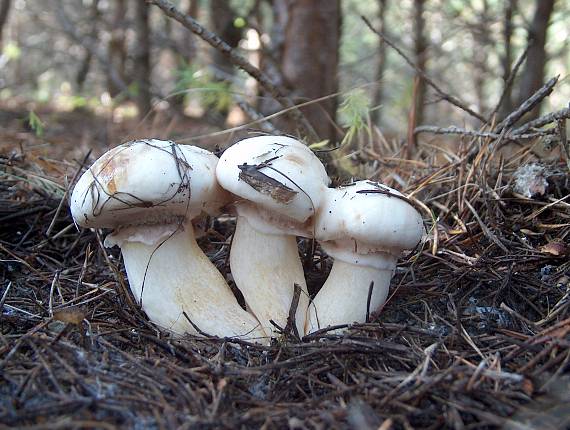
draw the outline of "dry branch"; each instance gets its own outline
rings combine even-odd
[[[521,134],[526,132],[529,130],[539,128],[556,121],[570,118],[570,107],[546,114],[519,127],[512,131],[515,134]]]
[[[464,136],[497,139],[501,138],[501,134],[499,133],[470,130],[454,126],[444,127],[425,125],[414,128],[414,134],[426,132],[434,134],[439,134],[460,135]],[[503,138],[514,140],[525,140],[554,134],[554,130],[545,130],[532,133],[524,133],[518,134],[513,132],[503,136]]]
[[[442,100],[445,100],[464,111],[470,115],[484,123],[490,122],[485,117],[469,108],[468,106],[456,97],[445,92],[422,70],[416,66],[414,62],[390,39],[383,33],[375,29],[366,17],[360,16],[370,29],[372,31],[380,37],[383,41],[397,52],[426,82],[429,85],[433,88]]]
[[[546,97],[551,94],[559,78],[558,76],[551,79],[526,100],[513,112],[507,116],[504,120],[495,127],[495,132],[499,133],[505,129],[507,129],[514,125],[522,116],[529,112],[541,102]]]
[[[499,110],[514,81],[517,75],[520,68],[527,56],[530,45],[527,45],[525,49],[521,54],[517,60],[505,83],[504,87],[498,102],[492,112],[489,116],[492,120],[493,118]]]

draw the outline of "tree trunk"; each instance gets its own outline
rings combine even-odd
[[[188,31],[181,31],[182,37],[179,42],[182,46],[182,51],[186,57],[185,60],[190,63],[197,53],[197,48],[195,35]],[[191,17],[197,19],[199,10],[199,0],[190,0],[187,9],[186,14]]]
[[[0,53],[2,52],[3,44],[3,31],[4,27],[7,22],[10,9],[11,5],[11,0],[0,0]]]
[[[91,66],[92,60],[92,52],[87,49],[84,49],[84,55],[80,66],[77,72],[75,80],[78,92],[81,92],[82,90]],[[90,8],[89,15],[90,23],[91,27],[89,33],[89,37],[93,40],[97,40],[97,28],[100,16],[99,9],[99,0],[93,0]]]
[[[512,86],[508,88],[506,86],[511,74],[512,60],[512,36],[514,28],[513,23],[513,17],[517,9],[517,0],[507,0],[505,4],[503,23],[503,34],[504,54],[501,59],[501,65],[503,77],[504,97],[499,112],[499,116],[503,118],[513,111]]]
[[[483,0],[481,13],[477,13],[477,20],[474,24],[472,30],[473,37],[475,42],[472,62],[474,67],[473,83],[476,95],[478,112],[485,112],[487,98],[485,94],[485,85],[490,73],[488,63],[488,56],[489,48],[493,46],[493,42],[489,36],[488,26],[492,19],[489,13],[489,4],[487,0]]]
[[[274,53],[285,84],[291,91],[290,95],[297,103],[304,102],[332,94],[338,91],[338,69],[341,17],[340,0],[315,1],[311,0],[274,0],[275,25],[279,29],[273,32],[277,34],[279,52]],[[336,136],[335,122],[337,105],[336,96],[300,109],[320,138],[334,140]],[[293,133],[297,132],[296,124],[282,119],[278,124],[279,129]]]
[[[125,67],[126,58],[125,35],[127,4],[127,0],[115,0],[112,4],[113,12],[113,16],[111,20],[110,36],[108,50],[109,62],[123,80],[126,80]],[[113,97],[117,96],[122,91],[109,75],[107,78],[107,87],[109,94]]]
[[[165,15],[164,18],[164,33],[167,38],[174,41],[171,49],[176,61],[176,66],[179,72],[191,65],[197,54],[197,41],[193,33],[184,28],[178,26],[172,27],[173,20]],[[187,94],[182,92],[170,97],[169,98],[169,104],[178,114],[183,114]],[[199,10],[199,0],[189,0],[185,8],[185,13],[192,18],[197,19]]]
[[[414,0],[414,21],[415,25],[414,46],[414,50],[416,66],[422,71],[426,72],[427,54],[427,45],[425,33],[425,23],[424,12],[425,0]],[[414,109],[415,115],[415,124],[420,126],[423,122],[425,106],[426,90],[426,85],[424,80],[419,75],[416,90],[415,105]]]
[[[227,44],[233,48],[237,48],[239,43],[242,38],[242,29],[235,26],[234,21],[237,15],[227,0],[210,0],[210,13],[213,32],[219,35]],[[235,73],[235,69],[229,58],[217,49],[213,51],[214,79],[217,81],[227,81],[231,82]],[[210,109],[208,113],[214,121],[224,123],[229,112],[227,108],[220,109],[218,108],[214,110]]]
[[[549,23],[554,7],[555,0],[536,0],[536,8],[532,23],[529,29],[528,40],[529,48],[526,63],[521,82],[520,88],[519,103],[523,102],[544,84],[544,71],[547,60],[546,45],[546,39]],[[525,118],[530,119],[535,118],[539,115],[540,109],[540,104]]]
[[[229,45],[233,48],[237,47],[242,37],[242,30],[238,28],[233,24],[236,17],[236,13],[231,7],[230,2],[226,0],[211,0],[210,5],[210,14],[212,22],[212,30],[217,34]],[[213,61],[216,68],[215,72],[218,78],[226,77],[231,78],[234,73],[234,68],[231,62],[226,55],[222,54],[219,50],[214,50]]]
[[[144,117],[151,109],[151,103],[150,84],[151,80],[150,49],[149,4],[144,1],[139,0],[135,0],[135,18],[134,23],[136,39],[134,61],[134,75],[137,86],[136,102],[140,118]]]
[[[383,86],[382,81],[385,67],[386,57],[386,45],[383,38],[379,38],[379,44],[377,53],[378,57],[377,61],[376,78],[376,84],[374,88],[373,101],[374,110],[372,112],[371,117],[373,124],[380,125],[381,113],[382,108],[380,107],[383,101]],[[379,29],[381,33],[386,34],[386,29],[385,14],[386,12],[388,0],[378,0],[378,5],[379,9],[378,13]]]

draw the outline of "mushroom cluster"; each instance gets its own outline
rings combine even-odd
[[[153,139],[125,143],[104,154],[84,173],[75,186],[71,198],[71,212],[76,223],[82,227],[114,229],[105,239],[105,246],[120,246],[132,293],[151,321],[161,328],[178,335],[193,334],[240,338],[264,343],[288,330],[301,336],[326,327],[365,321],[370,312],[378,310],[386,299],[391,278],[401,251],[415,247],[424,233],[422,219],[408,200],[397,191],[371,181],[361,181],[338,188],[329,188],[330,181],[324,167],[312,151],[299,141],[285,136],[258,136],[239,141],[226,150],[220,159],[205,149]],[[245,310],[238,302],[224,278],[196,243],[194,221],[204,214],[216,216],[225,209],[237,214],[236,225],[230,251],[230,267],[233,280],[245,299]],[[317,240],[325,252],[335,260],[329,277],[311,302],[297,245],[298,236]]]

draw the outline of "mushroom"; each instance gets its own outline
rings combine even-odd
[[[397,259],[403,250],[415,248],[424,234],[423,222],[419,213],[402,194],[395,190],[380,184],[368,181],[359,181],[349,185],[328,190],[327,195],[322,201],[315,222],[315,235],[325,252],[334,258],[334,264],[326,281],[309,306],[308,316],[305,333],[332,326],[366,321],[367,315],[379,309],[386,299],[391,279],[396,266]]]
[[[232,274],[237,286],[242,292],[248,307],[258,318],[266,332],[276,334],[276,328],[270,321],[283,329],[287,326],[289,313],[294,296],[294,284],[301,288],[295,319],[298,334],[303,334],[308,298],[307,289],[296,240],[296,235],[312,237],[312,221],[321,198],[328,186],[329,180],[323,165],[309,148],[300,142],[287,136],[258,136],[239,141],[225,151],[221,157],[215,172],[220,185],[238,197],[235,205],[237,212],[237,222],[230,252],[230,265]]]
[[[74,188],[71,199],[71,212],[76,223],[85,227],[115,229],[105,240],[105,246],[118,245],[121,249],[131,291],[153,323],[176,334],[206,334],[226,337],[262,338],[266,336],[255,317],[241,308],[223,277],[196,243],[192,219],[204,212],[213,213],[228,202],[229,194],[218,186],[215,176],[217,157],[208,151],[193,146],[179,146],[172,141],[151,140],[130,141],[105,153],[81,177]]]

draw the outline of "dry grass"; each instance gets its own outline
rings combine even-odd
[[[535,158],[530,144],[523,144],[506,159],[494,146],[494,139],[481,137],[458,138],[449,147],[426,141],[415,150],[414,160],[400,160],[399,147],[377,135],[376,144],[360,148],[356,157],[369,173],[410,194],[423,209],[430,236],[421,249],[402,262],[392,283],[392,295],[382,311],[371,323],[353,326],[342,337],[323,333],[306,337],[301,343],[283,340],[267,348],[229,340],[191,338],[174,341],[156,330],[133,304],[117,251],[103,249],[100,234],[87,230],[77,231],[67,211],[63,173],[77,171],[80,165],[37,157],[33,151],[18,151],[0,156],[0,251],[2,284],[0,354],[0,424],[25,428],[274,428],[483,428],[503,426],[510,428],[567,428],[569,422],[570,300],[568,245],[570,230],[569,178],[564,163],[553,160],[547,167],[548,190],[533,200],[511,192],[515,168]],[[201,244],[225,273],[231,222],[218,222]],[[330,267],[330,261],[318,252],[308,266],[309,290],[316,291]]]

